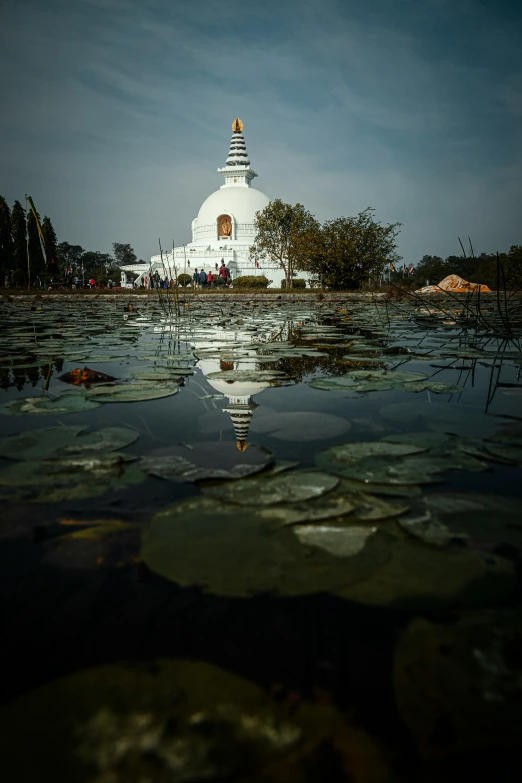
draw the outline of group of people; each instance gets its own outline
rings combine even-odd
[[[216,285],[220,285],[228,288],[231,282],[231,273],[229,268],[225,264],[223,260],[221,264],[214,275],[210,269],[207,273],[203,268],[199,271],[196,269],[193,275],[194,288],[210,288]]]

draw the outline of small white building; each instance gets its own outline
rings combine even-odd
[[[229,267],[233,280],[239,276],[252,275],[266,276],[270,281],[269,287],[279,288],[285,272],[276,264],[263,263],[258,267],[250,258],[250,248],[255,238],[255,213],[265,208],[270,202],[269,197],[251,185],[253,179],[258,176],[255,170],[251,167],[243,134],[243,123],[237,117],[232,124],[232,135],[228,156],[224,167],[217,170],[224,177],[224,185],[207,197],[201,206],[197,216],[192,222],[192,242],[163,253],[163,261],[160,254],[152,256],[149,264],[136,264],[122,267],[122,286],[126,283],[126,271],[138,273],[137,285],[156,272],[163,278],[175,279],[181,272],[192,275],[196,269],[215,274],[222,261]]]

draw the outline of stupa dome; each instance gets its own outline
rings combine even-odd
[[[222,215],[229,215],[235,225],[240,224],[252,226],[252,233],[254,234],[253,228],[256,212],[264,209],[270,202],[269,197],[256,188],[241,186],[227,186],[219,189],[211,194],[203,203],[199,211],[195,224],[199,230],[205,227],[211,228],[212,234],[216,236],[216,227],[218,218]],[[208,235],[205,231],[205,236],[201,238],[194,236],[194,241],[208,242]]]

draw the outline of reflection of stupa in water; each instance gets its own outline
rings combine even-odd
[[[232,421],[236,435],[237,446],[240,451],[244,451],[247,447],[247,439],[252,416],[259,406],[253,399],[254,394],[258,394],[271,385],[266,381],[236,381],[232,382],[214,378],[210,379],[206,377],[207,382],[214,390],[228,398],[228,404],[223,408],[223,412],[228,413]],[[205,376],[215,372],[235,369],[246,370],[256,370],[256,361],[250,358],[235,360],[227,360],[226,356],[220,359],[216,358],[201,359],[197,365],[202,371]]]

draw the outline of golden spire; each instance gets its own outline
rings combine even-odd
[[[247,449],[248,445],[246,441],[244,440],[240,440],[236,442],[237,449],[241,452],[243,452]]]
[[[237,118],[233,121],[232,126],[232,131],[235,133],[240,133],[243,131],[244,125],[242,121],[238,118]]]

